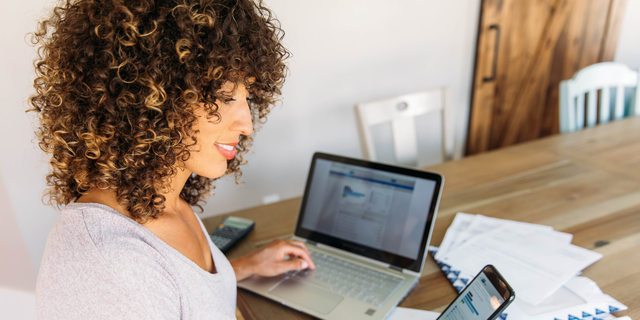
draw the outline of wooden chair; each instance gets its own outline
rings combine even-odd
[[[404,95],[376,101],[360,103],[355,106],[355,110],[360,134],[364,158],[374,161],[379,161],[376,150],[371,128],[379,124],[390,122],[394,157],[396,164],[408,166],[419,166],[430,165],[435,163],[425,163],[418,158],[418,138],[415,119],[418,116],[430,113],[440,113],[442,121],[442,162],[454,158],[454,152],[453,127],[449,104],[449,91],[447,87],[439,89]]]
[[[573,79],[562,81],[560,85],[560,103],[559,107],[560,117],[560,133],[572,132],[585,127],[585,113],[586,115],[586,126],[590,127],[600,123],[604,123],[631,115],[640,115],[640,99],[636,99],[636,93],[625,108],[625,87],[638,88],[640,78],[637,71],[629,69],[626,65],[612,62],[603,62],[586,67],[575,74]],[[611,98],[610,91],[615,89],[615,103],[611,104]],[[600,92],[599,107],[597,101],[598,90]]]

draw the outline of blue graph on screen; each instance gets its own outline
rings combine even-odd
[[[349,186],[344,186],[342,195],[343,199],[345,197],[349,197],[360,198],[365,197],[365,194],[356,192],[352,190]]]

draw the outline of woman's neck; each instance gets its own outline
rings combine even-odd
[[[180,194],[186,183],[192,173],[184,168],[176,168],[177,173],[176,176],[172,177],[170,183],[168,192],[162,194],[165,198],[165,211],[170,212],[181,213],[180,208],[184,208],[184,200],[180,198]]]

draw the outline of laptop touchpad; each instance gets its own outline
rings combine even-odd
[[[282,298],[306,307],[322,314],[328,314],[343,300],[342,296],[312,284],[290,278],[286,278],[274,288],[270,290],[271,293]]]

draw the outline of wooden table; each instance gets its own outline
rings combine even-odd
[[[427,168],[444,174],[446,180],[431,245],[440,244],[457,211],[519,221],[550,225],[557,230],[573,234],[573,244],[602,253],[605,257],[583,271],[583,275],[595,281],[603,291],[629,307],[628,311],[616,312],[616,316],[628,315],[633,319],[640,319],[640,116],[568,134],[559,135]],[[229,257],[238,256],[274,238],[291,236],[299,207],[300,197],[276,203],[231,213],[236,216],[246,217],[256,221],[256,227],[249,237],[230,252]],[[430,255],[420,282],[399,306],[441,312],[457,294]],[[246,319],[310,319],[306,315],[240,289],[238,295],[238,307]],[[216,216],[205,220],[206,227],[211,230],[226,216]]]

